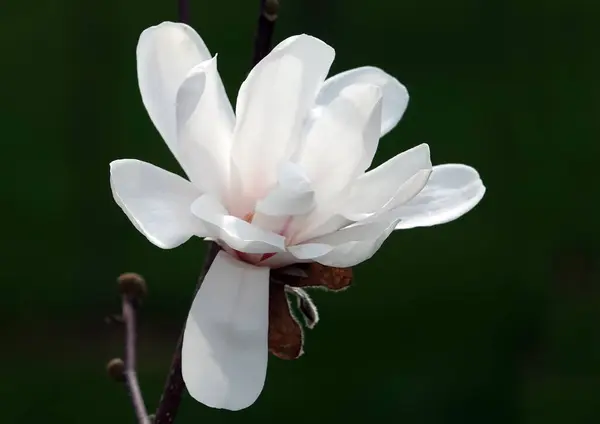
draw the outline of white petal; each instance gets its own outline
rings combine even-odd
[[[328,197],[323,197],[316,202],[316,206],[309,214],[297,219],[288,239],[288,245],[294,245],[307,242],[307,241],[339,230],[353,223],[352,221],[342,215],[340,212],[348,197],[349,190],[347,189]]]
[[[269,290],[269,268],[256,267],[236,260],[222,250],[214,260],[193,302],[185,327],[182,350],[182,377],[191,396],[198,401],[210,407],[232,410],[241,410],[253,404],[262,391],[266,375],[268,356],[268,312]]]
[[[298,155],[298,163],[305,169],[317,192],[317,201],[330,198],[344,189],[347,185],[370,165],[379,139],[379,127],[381,108],[381,89],[373,85],[352,85],[342,90],[336,98],[325,107],[308,132],[301,150]]]
[[[190,178],[203,192],[217,195],[225,191],[229,169],[230,155],[234,122],[234,117],[217,69],[217,56],[195,66],[187,75],[177,92],[176,105],[176,115],[178,136],[177,149],[182,165]]]
[[[385,215],[385,219],[369,221],[367,222],[354,224],[329,234],[312,239],[307,242],[313,244],[317,243],[324,244],[334,247],[350,242],[354,242],[368,240],[372,239],[386,229],[389,223],[389,213]]]
[[[313,260],[320,257],[324,256],[332,251],[333,247],[327,244],[317,243],[306,243],[288,247],[288,252],[293,255],[296,259],[301,260]]]
[[[137,70],[139,86],[143,102],[155,126],[175,156],[178,157],[176,146],[177,137],[175,103],[177,91],[189,71],[198,64],[211,58],[210,53],[200,36],[190,27],[182,23],[164,22],[159,25],[151,27],[143,31],[139,39],[137,47]],[[233,117],[233,113],[229,105],[229,112]],[[220,80],[216,83],[222,87]]]
[[[410,201],[398,209],[398,215],[401,219],[395,229],[402,229],[430,226],[445,223],[456,219],[466,213],[479,203],[486,190],[477,171],[471,167],[459,164],[446,164],[433,167],[432,173],[424,189]]]
[[[345,87],[355,84],[371,84],[381,87],[382,91],[383,101],[381,125],[381,137],[394,128],[402,117],[408,104],[409,96],[406,88],[393,77],[378,68],[368,66],[349,70],[336,75],[326,80],[317,98],[317,107],[321,107],[330,103]]]
[[[335,53],[333,48],[316,38],[305,35],[300,35],[284,40],[252,70],[240,88],[236,108],[237,119],[234,138],[233,159],[239,170],[245,193],[249,193],[257,198],[264,197],[268,188],[275,183],[278,164],[289,157],[296,146],[301,128],[332,63]]]
[[[425,185],[431,172],[430,150],[428,144],[421,144],[396,156],[374,169],[364,174],[357,179],[352,187],[351,193],[342,211],[343,215],[349,219],[357,221],[376,213],[395,208],[411,199],[421,191]]]
[[[285,237],[296,233],[298,229],[304,222],[303,218],[315,208],[315,196],[310,183],[301,167],[295,164],[286,161],[280,168],[277,185],[273,188],[265,198],[258,201],[253,215],[252,224],[264,229],[281,235]]]
[[[193,202],[200,194],[197,188],[188,181],[176,175],[148,163],[131,159],[114,160],[110,165],[110,180],[113,197],[139,231],[158,247],[165,249],[173,248],[185,242],[193,235],[206,236],[206,230],[199,219],[191,213],[190,208]]]
[[[335,267],[351,267],[361,263],[371,258],[379,249],[395,228],[397,221],[388,224],[385,229],[369,240],[350,242],[337,246],[328,254],[315,260],[323,265]]]
[[[280,168],[278,175],[278,184],[269,193],[266,197],[258,201],[256,205],[256,212],[272,216],[285,216],[306,214],[314,208],[314,192],[312,189],[311,184],[303,169],[299,166],[290,162],[286,162]]]
[[[226,210],[216,199],[209,195],[203,195],[192,203],[191,208],[192,213],[198,217],[203,223],[207,229],[209,236],[221,240],[232,248],[238,251],[248,253],[266,253],[281,252],[285,251],[285,238],[277,234],[262,229],[243,220],[228,214]]]
[[[342,267],[349,267],[354,266],[372,257],[391,233],[398,221],[395,212],[390,212],[382,215],[380,220],[376,221],[355,224],[351,226],[330,234],[313,239],[305,244],[288,248],[289,252],[293,254],[300,260],[312,260],[327,266]]]

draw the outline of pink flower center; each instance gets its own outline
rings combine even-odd
[[[234,250],[235,255],[241,260],[248,263],[256,265],[274,256],[277,253],[252,254],[238,251]],[[244,215],[243,220],[249,223],[253,223],[252,222],[255,212],[248,212],[248,213]],[[285,230],[285,227],[288,227],[291,220],[287,220],[283,230],[279,234],[283,234]]]

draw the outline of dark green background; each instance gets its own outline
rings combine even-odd
[[[594,424],[600,422],[600,311],[598,189],[600,86],[598,2],[579,0],[377,0],[283,0],[276,40],[304,31],[322,38],[338,50],[333,72],[368,64],[382,67],[407,85],[412,99],[402,123],[380,143],[378,162],[426,140],[431,146],[433,163],[462,162],[478,168],[489,191],[479,206],[465,217],[445,226],[394,233],[374,259],[356,268],[356,286],[341,294],[315,293],[323,321],[307,336],[306,355],[294,363],[271,358],[265,390],[256,405],[238,414],[211,410],[185,396],[178,423],[331,422]],[[2,293],[0,305],[2,357],[0,389],[1,423],[134,423],[125,389],[109,381],[103,368],[108,359],[122,354],[122,329],[105,326],[102,317],[120,309],[114,280],[120,272],[134,270],[147,277],[151,293],[141,313],[139,374],[149,408],[156,406],[178,333],[184,320],[204,254],[204,244],[196,239],[173,251],[158,250],[136,231],[111,198],[107,164],[116,158],[139,158],[179,173],[179,169],[148,118],[140,100],[135,73],[135,45],[142,29],[176,17],[175,1],[4,1],[0,15],[2,98]],[[258,1],[197,1],[192,1],[192,22],[213,52],[219,52],[219,66],[231,99],[249,68]]]

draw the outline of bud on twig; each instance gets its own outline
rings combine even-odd
[[[145,281],[143,277],[136,273],[124,273],[119,276],[117,280],[119,287],[119,291],[123,296],[127,296],[130,300],[138,302],[147,294],[147,286]]]
[[[109,361],[106,367],[107,372],[112,379],[117,382],[125,382],[125,365],[123,360],[119,358],[114,358]]]

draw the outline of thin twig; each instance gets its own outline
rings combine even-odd
[[[260,13],[257,25],[257,29],[255,34],[252,66],[254,66],[268,54],[271,49],[271,45],[276,21],[278,17],[279,0],[261,0],[260,7]]]
[[[135,309],[128,295],[122,295],[122,315],[126,330],[125,353],[125,365],[124,376],[139,424],[150,424],[150,422],[137,377],[136,368],[136,314]]]
[[[183,341],[183,329],[176,345],[175,351],[167,379],[155,416],[154,424],[173,424],[180,405],[183,391],[185,386],[181,371],[181,352]],[[253,58],[253,65],[255,65],[267,55],[270,50],[273,33],[279,4],[279,0],[261,0],[260,7],[260,13],[255,38]],[[205,276],[220,248],[216,243],[210,241],[210,246],[194,294],[198,291],[203,281]],[[182,7],[186,0],[178,0],[180,7],[180,20],[183,21],[184,16],[183,11],[187,12],[187,7]]]
[[[178,0],[178,21],[187,24],[190,22],[190,15],[189,0]]]

